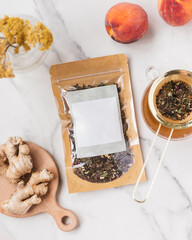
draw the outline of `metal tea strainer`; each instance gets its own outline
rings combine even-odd
[[[151,67],[147,69],[147,76],[152,75],[155,79],[151,86],[150,90],[149,91],[148,102],[149,108],[151,112],[155,118],[159,123],[159,125],[151,146],[147,156],[144,164],[142,168],[139,176],[136,183],[133,193],[133,199],[138,202],[141,203],[145,202],[148,199],[156,179],[159,170],[161,165],[167,148],[173,133],[174,129],[181,129],[188,128],[192,126],[192,111],[185,119],[181,120],[173,120],[166,117],[161,114],[156,105],[156,97],[164,84],[170,81],[182,81],[186,83],[192,87],[192,72],[190,72],[186,70],[174,70],[167,72],[159,77],[155,68]],[[162,125],[170,129],[170,133],[157,168],[151,184],[145,199],[141,201],[136,199],[135,195],[137,188],[150,156],[152,150]]]

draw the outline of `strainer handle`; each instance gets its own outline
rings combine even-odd
[[[148,80],[152,81],[160,76],[160,75],[155,67],[151,66],[146,69],[146,73]]]
[[[139,184],[144,171],[150,156],[152,150],[154,145],[159,132],[162,125],[160,123],[154,138],[151,146],[147,156],[144,164],[142,168],[139,176],[136,183],[132,196],[135,201],[139,203],[143,203],[149,198],[150,194],[155,182],[161,165],[166,151],[172,135],[174,129],[171,129],[171,131],[166,144],[164,149],[160,160],[154,176],[148,192],[145,199],[143,200],[137,200],[135,196],[135,194],[137,190],[138,184]]]

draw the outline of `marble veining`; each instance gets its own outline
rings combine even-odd
[[[160,172],[150,198],[145,204],[137,204],[132,199],[132,193],[134,186],[121,187],[107,190],[69,195],[67,189],[67,185],[64,167],[64,156],[61,135],[61,124],[57,112],[51,88],[49,73],[49,67],[53,64],[119,53],[125,53],[129,61],[135,109],[142,151],[145,158],[152,142],[154,135],[145,125],[141,112],[141,101],[144,90],[149,83],[145,74],[147,67],[153,64],[162,73],[175,68],[182,68],[191,59],[192,45],[191,23],[183,27],[177,28],[170,27],[162,21],[157,12],[157,1],[145,0],[135,0],[134,2],[143,6],[148,13],[150,27],[148,33],[139,41],[129,45],[122,45],[111,40],[105,32],[104,23],[105,14],[110,7],[120,1],[114,0],[64,0],[16,0],[1,0],[0,15],[21,13],[33,15],[41,20],[50,28],[54,35],[54,43],[44,63],[33,71],[25,73],[17,73],[15,79],[0,79],[0,143],[4,142],[8,136],[19,135],[27,140],[36,142],[50,152],[54,157],[60,172],[60,184],[57,196],[59,202],[62,206],[73,210],[78,215],[80,222],[80,227],[70,233],[61,232],[56,226],[52,217],[46,214],[42,214],[26,219],[16,219],[0,214],[0,240],[45,239],[61,239],[76,240],[101,239],[160,240],[192,240],[192,199],[191,176],[192,163],[191,158],[191,138],[180,141],[170,143]],[[139,185],[139,196],[143,198],[147,191],[156,168],[166,143],[164,139],[158,138],[152,153],[150,161],[147,167],[148,182]],[[190,71],[192,66],[187,66]]]

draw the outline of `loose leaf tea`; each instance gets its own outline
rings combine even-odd
[[[172,79],[172,81],[165,83],[160,90],[157,96],[156,97],[156,104],[158,109],[162,115],[173,120],[182,120],[184,119],[191,113],[192,109],[192,90],[190,85],[182,81],[173,81]]]
[[[95,157],[87,158],[75,159],[73,165],[73,170],[75,174],[84,180],[86,180],[93,183],[104,183],[112,181],[120,177],[125,173],[126,173],[131,166],[130,159],[134,156],[132,156],[131,152],[121,152],[123,153],[118,153],[114,154],[106,155]]]

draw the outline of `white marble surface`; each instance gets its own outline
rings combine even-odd
[[[26,140],[34,141],[49,151],[54,157],[60,170],[61,183],[58,195],[59,202],[62,206],[73,210],[79,217],[80,225],[75,231],[68,233],[58,230],[52,217],[46,214],[42,214],[26,219],[14,219],[0,214],[0,240],[64,239],[73,240],[103,239],[166,240],[170,239],[179,240],[192,240],[192,187],[191,178],[192,167],[191,150],[192,138],[185,140],[171,143],[167,152],[163,166],[161,170],[150,199],[144,204],[140,205],[134,202],[131,197],[133,186],[123,187],[101,191],[68,195],[65,175],[63,154],[59,120],[51,88],[49,76],[49,68],[52,64],[100,56],[118,53],[125,53],[129,59],[138,125],[143,154],[145,158],[154,135],[153,135],[144,123],[141,113],[141,99],[145,88],[149,83],[144,72],[148,66],[155,65],[161,73],[174,68],[182,68],[192,57],[192,23],[180,28],[171,27],[162,21],[157,12],[157,0],[132,0],[145,8],[148,13],[150,26],[147,34],[138,42],[128,45],[122,45],[111,40],[105,32],[104,23],[105,14],[112,5],[120,1],[114,0],[31,0],[0,0],[0,15],[8,14],[21,13],[34,15],[44,22],[52,31],[54,35],[54,44],[49,55],[44,64],[33,71],[17,75],[14,80],[0,79],[0,143],[4,142],[9,135],[20,135]],[[143,194],[150,181],[163,149],[165,140],[159,138],[152,153],[151,162],[147,169],[149,182],[140,186],[140,190]]]

